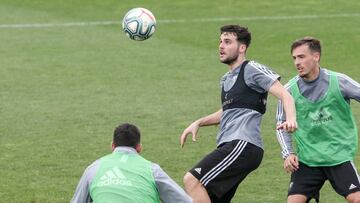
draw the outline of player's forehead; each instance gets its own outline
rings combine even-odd
[[[236,34],[233,32],[223,32],[222,34],[221,32],[220,39],[231,39],[229,40],[233,39],[233,40],[237,38]]]
[[[302,45],[295,47],[292,52],[292,55],[301,55],[310,54],[311,52],[311,51],[308,45],[306,44],[302,44]]]

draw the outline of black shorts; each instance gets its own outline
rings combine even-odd
[[[263,150],[260,148],[248,142],[240,140],[236,140],[222,144],[216,149],[205,157],[189,171],[193,175],[204,185],[213,203],[216,202],[220,202],[224,203],[229,202],[234,195],[238,185],[250,172],[254,170],[260,165],[263,155]]]
[[[360,184],[357,172],[353,162],[348,161],[341,164],[335,166],[323,167],[310,167],[300,162],[299,165],[299,169],[291,174],[291,180],[289,188],[288,195],[301,194],[307,196],[309,202],[313,197],[319,203],[319,192],[325,181],[329,179],[329,181],[336,192],[346,198],[346,196],[354,192],[360,191]]]

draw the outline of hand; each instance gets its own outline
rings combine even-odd
[[[188,134],[192,133],[192,140],[195,141],[196,141],[196,136],[198,131],[200,127],[200,126],[198,121],[195,121],[184,130],[180,137],[180,143],[181,147],[183,147],[187,138]]]
[[[297,128],[297,122],[295,121],[290,121],[288,120],[278,125],[277,126],[276,128],[277,130],[282,129],[286,132],[291,133],[295,132]]]
[[[284,164],[284,169],[287,173],[291,173],[297,170],[298,170],[299,166],[298,158],[295,154],[291,154],[285,159]]]

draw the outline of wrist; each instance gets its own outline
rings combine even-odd
[[[284,155],[283,156],[284,161],[285,160],[291,155],[297,156],[296,155],[296,153],[292,152],[289,153]]]
[[[202,127],[203,125],[201,119],[199,119],[194,122],[197,126]]]

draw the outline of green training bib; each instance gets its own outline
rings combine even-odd
[[[299,160],[309,166],[331,166],[339,164],[349,160],[353,160],[358,147],[357,128],[349,105],[342,96],[336,74],[330,71],[329,88],[323,98],[316,102],[312,102],[303,96],[301,94],[295,78],[293,78],[290,82],[292,96],[294,97],[296,107],[298,127],[297,131],[293,134],[295,138],[297,147],[297,153]]]
[[[137,154],[132,154],[121,152],[113,152],[113,153],[101,158],[99,168],[90,186],[90,195],[92,198],[94,203],[116,203],[120,202],[127,203],[160,203],[159,196],[154,178],[152,172],[151,163],[139,155]]]

